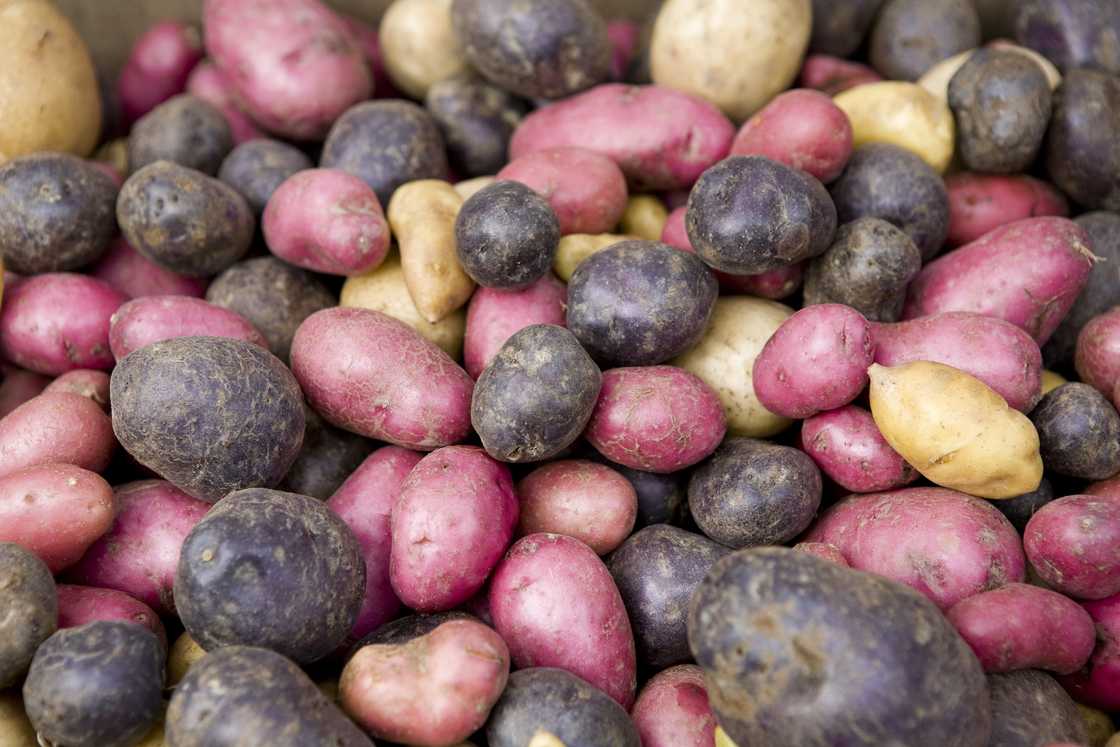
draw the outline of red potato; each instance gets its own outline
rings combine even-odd
[[[640,736],[642,747],[711,747],[714,743],[717,723],[709,702],[702,671],[699,666],[686,664],[672,667],[657,674],[646,683],[634,704],[631,714]]]
[[[672,190],[691,186],[703,171],[727,155],[735,132],[732,123],[712,104],[685,93],[657,86],[630,86],[622,84],[604,84],[537,110],[526,117],[514,133],[510,143],[511,161],[532,152],[570,146],[586,148],[611,158],[621,167],[632,187],[639,191]]]
[[[443,351],[403,323],[379,312],[356,308],[329,308],[310,315],[297,329],[291,347],[291,368],[312,407],[331,424],[355,433],[416,450],[426,451],[463,441],[470,429],[470,408],[473,385],[472,378]]]
[[[76,466],[64,464],[47,464],[30,467],[0,476],[0,541],[17,543],[42,559],[54,574],[78,561],[89,546],[108,531],[113,522],[115,506],[112,489],[99,475]]]
[[[850,566],[840,551],[836,546],[829,543],[815,542],[801,542],[794,545],[792,549],[813,555],[845,567]]]
[[[293,265],[321,273],[349,276],[373,270],[383,262],[389,250],[390,231],[377,195],[365,181],[344,171],[333,169],[308,169],[292,175],[279,186],[268,201],[262,217],[262,228],[267,245],[274,255]]]
[[[351,16],[343,15],[341,17],[362,51],[371,70],[374,86],[374,98],[382,99],[391,98],[405,98],[405,96],[395,88],[384,66],[382,55],[378,28],[360,19]]]
[[[213,505],[193,498],[164,480],[146,480],[119,485],[113,491],[117,512],[111,528],[89,548],[78,562],[68,571],[68,579],[84,584],[123,592],[164,614],[175,614],[173,586],[183,540]]]
[[[665,474],[677,471],[697,463],[712,453],[721,442],[726,431],[726,419],[718,395],[696,375],[674,366],[656,366],[616,368],[603,372],[599,397],[584,436],[593,447],[612,462],[643,471]]]
[[[949,227],[947,241],[949,246],[956,247],[973,241],[1000,226],[1027,218],[1043,216],[1069,216],[1069,206],[1064,196],[1050,184],[1026,175],[1002,175],[962,172],[946,176],[945,183],[949,198]]]
[[[878,82],[884,79],[875,70],[863,64],[828,55],[817,54],[806,57],[802,67],[799,79],[799,86],[820,91],[832,96],[859,85]]]
[[[195,67],[188,80],[186,88],[187,92],[211,104],[221,111],[229,123],[235,146],[253,139],[266,138],[267,135],[239,105],[230,80],[212,61],[204,60]]]
[[[182,296],[148,296],[125,302],[111,318],[109,342],[114,357],[119,360],[138,348],[157,342],[180,337],[199,336],[214,336],[241,340],[267,348],[267,341],[253,325],[237,313],[209,303],[201,299]]]
[[[1082,329],[1078,335],[1075,353],[1075,366],[1080,379],[1110,397],[1120,380],[1120,308],[1115,308],[1091,319]]]
[[[110,418],[98,404],[81,395],[61,392],[41,394],[24,403],[0,420],[0,475],[6,475],[26,467],[53,463],[70,464],[96,472],[102,472],[108,465],[117,444]]]
[[[561,234],[598,234],[611,232],[618,226],[627,205],[628,194],[625,176],[613,160],[602,154],[579,147],[559,147],[553,149],[533,151],[513,160],[498,172],[497,178],[519,182],[529,187],[548,200],[559,221]]]
[[[69,273],[47,273],[25,279],[13,288],[6,289],[0,314],[0,355],[23,368],[54,377],[71,370],[85,368],[107,370],[113,366],[114,361],[108,342],[110,317],[127,298],[105,282],[88,276]]]
[[[520,520],[518,532],[522,535],[544,532],[566,535],[582,541],[601,556],[611,552],[629,536],[634,527],[637,514],[637,495],[631,483],[619,473],[602,464],[581,460],[561,460],[536,468],[517,485],[517,493],[520,498]]]
[[[1030,564],[1047,585],[1067,595],[1084,599],[1100,599],[1120,593],[1120,496],[1078,494],[1057,499],[1038,509],[1027,524],[1023,534],[1023,545]]]
[[[172,272],[151,261],[131,247],[123,237],[118,237],[98,262],[90,269],[89,274],[107,283],[129,298],[157,295],[178,295],[202,298],[205,294],[208,283],[206,279],[189,277]]]
[[[77,369],[61,375],[48,385],[43,391],[47,393],[72,393],[88,398],[100,406],[103,410],[109,411],[110,376],[106,372],[86,369]]]
[[[425,457],[416,465],[402,484],[391,518],[390,580],[395,594],[409,607],[424,612],[449,610],[466,601],[479,591],[511,541],[518,519],[519,506],[508,467],[492,459],[481,448],[470,446],[453,446],[440,449]]]
[[[159,638],[163,648],[167,649],[167,639],[164,627],[159,617],[149,606],[125,593],[117,590],[59,583],[57,587],[58,603],[58,629],[76,627],[99,620],[118,620],[138,624],[149,629]]]
[[[849,496],[825,511],[804,537],[804,541],[832,543],[841,551],[851,567],[880,575],[910,586],[931,599],[943,610],[970,596],[1025,579],[1025,563],[1017,532],[1000,511],[986,501],[947,489],[919,487],[881,493]]]
[[[1038,346],[1029,334],[1013,324],[998,318],[971,312],[945,312],[893,324],[873,324],[872,331],[876,346],[875,362],[888,368],[918,361],[930,361],[954,367],[979,379],[1006,400],[1008,405],[1023,412],[1030,412],[1041,397],[1042,356]]]
[[[482,287],[478,288],[471,298],[467,313],[463,353],[465,369],[473,379],[477,378],[511,336],[525,327],[540,324],[564,326],[567,297],[567,286],[557,279],[551,272],[524,289],[514,291]]]
[[[638,51],[641,41],[641,26],[634,21],[622,19],[617,19],[607,22],[607,34],[612,47],[611,79],[615,81],[622,81],[626,78],[630,65]]]
[[[21,405],[42,393],[52,380],[45,376],[18,368],[5,366],[3,374],[3,381],[0,385],[0,418],[4,417]]]
[[[1109,478],[1092,483],[1083,491],[1084,494],[1120,498],[1120,474]]]
[[[900,488],[915,481],[920,474],[891,448],[880,432],[870,412],[854,404],[820,413],[805,420],[802,425],[800,446],[827,476],[847,491],[858,493],[872,493]]]
[[[946,616],[977,655],[986,672],[1001,673],[1024,669],[1043,669],[1060,674],[1069,674],[1081,668],[1089,658],[1095,645],[1095,632],[1093,622],[1088,613],[1077,603],[1054,591],[1023,583],[1013,583],[961,600],[946,612]]]
[[[552,534],[533,534],[518,540],[495,570],[491,583],[489,601],[495,627],[508,645],[516,668],[555,667],[569,671],[601,690],[628,709],[634,700],[636,685],[636,657],[634,640],[629,620],[619,592],[606,566],[590,548],[573,538]]]
[[[999,227],[980,238],[927,264],[910,286],[903,314],[904,320],[950,311],[970,311],[1004,319],[1027,331],[1040,346],[1045,343],[1067,313],[1084,286],[1094,262],[1088,234],[1075,222],[1059,217],[1040,217],[1022,220]]]
[[[358,541],[366,567],[366,586],[362,607],[351,629],[348,642],[352,644],[395,617],[400,610],[400,602],[390,584],[391,525],[389,520],[403,481],[421,459],[423,455],[399,447],[387,446],[372,452],[329,498],[327,504],[349,527]]]
[[[857,311],[842,304],[820,304],[804,308],[785,321],[769,339],[754,363],[752,376],[755,393],[763,406],[772,413],[791,418],[806,418],[820,411],[829,410],[848,404],[866,388],[868,381],[867,369],[874,361],[875,347],[869,322]]]
[[[1086,602],[1082,605],[1095,623],[1097,634],[1097,644],[1086,667],[1080,671],[1059,679],[1077,702],[1107,711],[1120,710],[1120,594],[1104,599]]]
[[[731,155],[759,155],[805,171],[824,183],[831,182],[841,174],[851,155],[853,146],[853,131],[847,114],[836,105],[828,95],[809,89],[794,89],[778,95],[743,125],[732,144]]]
[[[176,21],[162,21],[151,26],[134,44],[117,81],[117,95],[126,125],[130,125],[160,104],[185,90],[187,80],[191,72],[203,57],[201,39],[197,28]]]

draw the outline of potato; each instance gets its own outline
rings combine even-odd
[[[75,369],[59,376],[44,389],[44,393],[69,393],[81,395],[95,402],[104,410],[109,411],[109,397],[110,377],[106,372],[87,369]]]
[[[801,428],[800,443],[802,450],[811,457],[823,473],[847,491],[863,493],[875,492],[900,488],[918,479],[918,472],[892,449],[879,431],[870,412],[853,404],[830,411],[819,413],[805,420]]]
[[[442,80],[431,85],[424,100],[426,107],[439,127],[446,143],[450,165],[461,175],[479,177],[496,173],[506,164],[509,141],[514,130],[528,111],[526,102],[473,74],[468,73]],[[433,57],[439,62],[441,50],[429,48],[415,59],[425,61]],[[437,0],[438,5],[448,5],[447,0]],[[420,3],[431,5],[431,0]]]
[[[514,290],[523,289],[549,272],[560,236],[559,222],[549,203],[530,188],[518,182],[500,180],[480,190],[464,202],[455,219],[455,236],[458,259],[469,277],[481,286]]]
[[[175,640],[168,653],[167,674],[167,688],[175,688],[193,665],[206,656],[206,653],[188,633],[184,632]]]
[[[1061,86],[1055,92],[1052,115],[1048,133],[1046,156],[1046,166],[1053,183],[1078,203],[1089,209],[1120,210],[1120,155],[1114,152],[1108,134],[1120,126],[1120,78],[1093,70],[1068,70]]]
[[[47,377],[6,365],[2,365],[3,380],[0,384],[0,418],[4,417],[25,402],[42,393],[52,380]]]
[[[465,201],[482,189],[492,184],[497,180],[494,176],[485,175],[482,176],[457,182],[452,186],[457,194]],[[505,156],[503,153],[502,159],[505,163]]]
[[[633,532],[637,513],[637,497],[635,489],[625,477],[605,465],[583,460],[561,460],[536,468],[519,482],[516,491],[520,501],[519,536],[543,532],[567,535],[583,542],[602,557],[613,551]]]
[[[1113,388],[1120,379],[1120,308],[1114,307],[1088,320],[1077,337],[1075,349],[1075,364],[1078,375],[1082,381],[1107,395],[1111,395]]]
[[[267,349],[267,342],[261,333],[246,320],[236,313],[199,299],[182,296],[150,296],[124,302],[110,318],[109,345],[114,357],[119,361],[135,350],[152,343],[180,337],[203,336],[220,337],[241,340]]]
[[[851,567],[840,551],[836,546],[830,543],[816,542],[800,542],[792,546],[793,550],[813,555],[843,567]]]
[[[57,628],[58,604],[54,581],[46,564],[29,549],[7,541],[0,541],[0,601],[6,613],[0,624],[0,689],[18,684],[27,670],[37,649]],[[0,720],[0,737],[5,737],[9,716],[6,712]],[[3,710],[8,711],[8,703],[3,703]]]
[[[224,72],[210,59],[203,59],[192,71],[187,81],[186,92],[208,102],[220,110],[229,122],[235,143],[242,144],[257,139],[263,139],[269,137],[245,111],[230,77]]]
[[[690,645],[706,681],[711,706],[726,734],[738,744],[861,745],[938,743],[982,747],[988,744],[990,711],[983,673],[975,657],[933,604],[899,585],[785,548],[755,548],[730,554],[717,562],[693,596],[688,623]]]
[[[916,84],[898,81],[885,81],[861,85],[834,96],[834,103],[848,115],[853,131],[853,145],[857,149],[869,144],[889,144],[911,152],[918,156],[938,174],[944,173],[950,165],[955,148],[955,125],[952,113],[947,104]]]
[[[823,92],[832,96],[859,85],[883,81],[882,76],[866,65],[837,57],[823,54],[810,54],[804,61],[799,77],[799,83],[802,87]],[[849,6],[834,6],[841,9]]]
[[[1088,480],[1102,480],[1120,472],[1120,415],[1102,394],[1087,384],[1077,382],[1064,385],[1043,397],[1030,415],[1040,438],[1040,451],[1046,468],[1055,473]]]
[[[1106,0],[1097,0],[1042,2],[1035,0],[1026,0],[1012,17],[1015,37],[1018,42],[1043,54],[1065,72],[1075,68],[1093,68],[1120,75],[1120,58],[1114,43],[1120,35],[1120,10]]]
[[[620,221],[619,230],[623,233],[647,240],[656,241],[660,239],[668,214],[667,209],[660,199],[652,195],[634,195],[629,198]]]
[[[203,99],[187,94],[182,94],[173,97],[153,109],[137,121],[130,131],[128,142],[128,160],[131,171],[137,171],[157,161],[169,161],[211,176],[216,175],[223,161],[235,145],[230,125],[220,110]]]
[[[870,29],[883,0],[861,0],[840,4],[824,0],[814,0],[812,6],[813,19],[812,32],[809,48],[813,52],[843,57],[848,56],[855,52]]]
[[[1067,595],[1084,599],[1101,599],[1120,593],[1120,508],[1120,496],[1106,495],[1072,495],[1052,501],[1039,509],[1027,524],[1023,534],[1023,544],[1029,561],[1040,577],[1051,587]]]
[[[887,78],[914,81],[935,64],[960,52],[977,47],[981,40],[980,19],[972,2],[959,0],[887,0],[877,18],[870,39],[870,58],[873,66]]]
[[[1029,520],[1038,509],[1055,498],[1053,488],[1050,482],[1044,478],[1036,490],[1008,499],[998,501],[994,504],[1008,519],[1021,534]]]
[[[992,724],[991,747],[1011,747],[1027,744],[1050,745],[1063,742],[1084,744],[1086,734],[1084,725],[1073,702],[1052,677],[1035,669],[987,676],[991,698]]]
[[[1062,678],[1062,684],[1078,702],[1105,710],[1114,711],[1120,708],[1120,689],[1116,686],[1120,673],[1120,646],[1116,645],[1120,638],[1120,596],[1114,596],[1102,600],[1086,602],[1082,605],[1093,619],[1099,632],[1099,641],[1087,667],[1078,673]]]
[[[164,652],[167,646],[166,633],[158,615],[147,605],[123,592],[116,590],[60,583],[57,587],[58,607],[58,629],[74,628],[99,620],[116,620],[138,624],[148,629],[157,636]]]
[[[146,296],[173,295],[196,297],[200,298],[206,294],[207,283],[205,279],[193,278],[172,272],[153,262],[135,250],[122,238],[118,237],[110,245],[108,250],[97,263],[88,269],[88,274],[108,284],[130,299]]]
[[[585,260],[609,247],[619,243],[635,240],[636,237],[619,234],[605,233],[603,234],[569,234],[562,237],[557,247],[553,264],[553,271],[564,283],[569,283],[576,270]]]
[[[278,485],[278,489],[325,500],[336,490],[373,450],[373,443],[358,435],[330,426],[309,407],[305,407],[305,433],[300,453]]]
[[[519,668],[534,666],[558,667],[576,675],[604,692],[626,709],[633,703],[636,685],[635,645],[625,606],[607,568],[591,549],[576,539],[554,534],[533,534],[517,540],[495,570],[490,585],[489,600],[495,628],[509,646],[513,664]],[[499,703],[494,719],[501,719]]]
[[[1098,257],[1093,267],[1084,288],[1051,338],[1044,352],[1044,359],[1051,367],[1074,357],[1079,334],[1093,318],[1108,311],[1120,303],[1120,215],[1103,211],[1097,211],[1083,214],[1074,220],[1088,233],[1092,253]]]
[[[680,665],[662,671],[649,680],[640,693],[632,711],[632,717],[639,732],[644,747],[710,747],[715,739],[716,721],[709,705],[702,670],[694,665]]]
[[[50,393],[36,396],[15,409],[0,421],[0,475],[6,476],[24,468],[59,463],[83,468],[95,472],[102,472],[108,466],[116,444],[112,429],[112,423],[100,406],[84,396],[68,393]]]
[[[479,288],[472,297],[467,311],[463,355],[465,368],[472,378],[477,379],[512,335],[528,326],[539,324],[565,326],[566,286],[550,273],[523,290],[513,291]],[[346,294],[344,287],[344,306]]]
[[[452,0],[405,0],[391,4],[386,10],[380,24],[380,55],[387,74],[397,88],[412,98],[423,100],[430,89],[437,83],[452,78],[468,69],[468,63],[452,26],[451,15]]]
[[[102,108],[95,71],[88,49],[75,28],[53,3],[30,0],[8,0],[0,11],[0,91],[0,110],[5,111],[5,123],[0,138],[0,163],[23,155],[41,151],[61,151],[85,157],[91,153],[100,138]]]
[[[236,190],[245,198],[256,216],[260,216],[272,195],[283,182],[296,173],[312,168],[312,162],[302,151],[286,143],[276,140],[262,138],[241,143],[230,152],[221,163],[218,177]]]
[[[637,494],[637,517],[635,525],[641,527],[657,524],[678,523],[686,494],[683,482],[684,473],[659,474],[634,469],[611,462],[600,455],[595,454],[590,457],[604,463],[627,479]]]
[[[134,42],[117,81],[116,92],[125,123],[131,125],[157,106],[183,91],[190,73],[203,57],[202,42],[199,30],[193,26],[177,21],[161,21],[150,26]]]
[[[972,55],[980,51],[980,48],[970,48],[946,58],[927,68],[915,82],[943,102],[948,103],[948,90],[950,82],[955,75],[964,65]]]
[[[1108,741],[1116,732],[1111,717],[1102,711],[1088,706],[1077,704],[1077,709],[1084,723],[1088,737],[1087,744],[1091,747],[1105,747]]]
[[[1029,47],[1018,45],[1007,39],[994,39],[988,43],[987,47],[994,50],[1015,52],[1035,61],[1043,70],[1052,91],[1058,87],[1063,79],[1060,71],[1048,57]],[[1000,2],[1003,0],[989,0],[993,2]],[[1018,19],[1012,18],[1008,20],[1014,21]],[[1016,14],[1007,14],[1013,16]]]
[[[8,747],[38,747],[38,742],[35,731],[26,714],[20,692],[14,688],[10,690],[0,691],[0,742]]]
[[[1000,226],[1027,218],[1042,216],[1068,216],[1069,208],[1066,199],[1050,184],[1026,175],[1007,176],[962,172],[946,176],[945,183],[949,200],[949,225],[947,239],[949,245],[955,247],[969,243]]]

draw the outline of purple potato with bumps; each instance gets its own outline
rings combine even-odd
[[[217,174],[223,161],[234,147],[234,140],[230,124],[220,110],[208,102],[189,94],[179,94],[160,104],[140,118],[132,127],[128,139],[128,166],[133,172],[161,160],[173,162],[185,167],[213,176]]]

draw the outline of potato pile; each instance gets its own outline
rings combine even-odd
[[[372,747],[375,743],[428,747],[1120,747],[1120,95],[1120,4],[1115,0],[653,0],[620,19],[600,0],[393,0],[378,23],[344,14],[329,0],[202,0],[198,24],[161,20],[134,41],[122,70],[98,69],[77,29],[50,0],[0,1],[0,747]]]

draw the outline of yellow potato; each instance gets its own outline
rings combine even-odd
[[[570,747],[567,744],[550,732],[539,730],[534,733],[526,747]]]
[[[955,145],[955,121],[947,104],[917,84],[897,81],[884,81],[861,85],[843,92],[834,97],[834,101],[849,117],[853,130],[853,143],[856,148],[869,143],[888,143],[914,152],[939,173],[945,173],[952,159]]]
[[[731,739],[721,727],[717,725],[715,732],[714,747],[737,747],[736,743],[731,740]]]
[[[978,379],[957,369],[938,363],[918,361],[890,368],[874,364],[869,369],[871,410],[876,424],[889,445],[925,477],[938,485],[988,499],[1011,498],[1037,489],[1041,480],[1043,467],[1039,452],[1039,436],[1028,417],[1009,407],[1002,397]]]
[[[179,683],[193,664],[204,657],[206,653],[201,647],[188,633],[184,632],[176,640],[169,651],[167,666],[167,687],[173,687]]]
[[[101,146],[94,155],[95,160],[106,163],[112,166],[124,177],[129,176],[128,143],[128,138],[117,138]]]
[[[789,426],[792,421],[771,412],[761,405],[754,391],[752,374],[754,362],[766,343],[781,324],[794,313],[792,309],[780,303],[748,296],[730,296],[717,299],[706,334],[694,348],[675,359],[672,364],[689,371],[703,380],[717,393],[725,410],[728,435],[762,438],[774,435]]]
[[[1064,377],[1052,371],[1043,369],[1041,373],[1041,393],[1043,396],[1054,389],[1068,382]]]
[[[410,182],[397,189],[391,198],[386,212],[393,234],[397,240],[406,284],[416,308],[429,323],[438,322],[467,303],[476,286],[462,267],[457,256],[454,223],[464,200],[448,182],[430,179]]]
[[[465,72],[469,67],[451,23],[451,0],[395,0],[385,12],[380,25],[381,56],[387,73],[397,88],[414,98],[423,100],[432,85]]]
[[[419,313],[409,293],[399,255],[394,250],[379,267],[365,274],[349,277],[341,288],[340,305],[346,307],[359,307],[378,311],[404,322],[456,359],[461,356],[466,324],[466,312],[462,309],[457,310],[435,323],[429,322]]]
[[[26,715],[19,689],[15,687],[0,691],[0,747],[38,747],[35,731]]]
[[[1079,712],[1085,724],[1089,747],[1104,747],[1116,732],[1110,717],[1102,711],[1082,704],[1077,704]]]
[[[466,201],[480,190],[494,183],[497,179],[492,176],[482,176],[458,182],[454,186],[455,191]]]
[[[620,223],[620,233],[631,235],[648,240],[659,241],[665,224],[668,218],[668,211],[662,201],[653,195],[634,195],[629,198]]]
[[[0,162],[37,151],[59,151],[87,157],[99,140],[102,113],[100,95],[92,61],[86,45],[70,22],[52,3],[45,0],[0,0]]]
[[[561,238],[554,258],[553,271],[563,282],[567,283],[580,263],[592,255],[616,243],[637,238],[633,236],[616,234],[569,234]]]
[[[1105,743],[1105,747],[1120,747],[1120,732],[1110,737],[1108,741]]]

